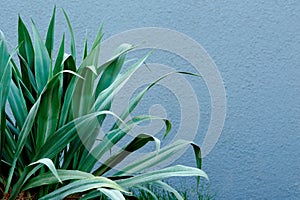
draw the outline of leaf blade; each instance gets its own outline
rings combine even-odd
[[[54,44],[54,37],[55,23],[56,7],[55,5],[53,11],[52,15],[48,28],[47,32],[45,45],[48,52],[50,58],[52,58],[52,52]]]
[[[42,164],[48,167],[48,168],[51,172],[57,179],[61,184],[62,182],[62,181],[59,176],[55,167],[51,159],[47,158],[43,158],[30,164],[29,166],[38,164]]]
[[[40,94],[46,85],[49,79],[51,65],[51,61],[47,50],[34,23],[35,22],[32,22],[32,26],[34,38],[34,50],[35,48],[34,55],[35,55],[34,60],[34,68],[35,76],[37,87],[39,94]]]

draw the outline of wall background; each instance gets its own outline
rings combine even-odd
[[[103,2],[94,0],[80,1],[70,0],[55,2],[58,8],[57,19],[57,35],[59,39],[63,31],[67,30],[60,8],[65,8],[70,16],[76,36],[78,49],[82,49],[85,34],[87,29],[90,37],[94,37],[101,21],[105,22],[104,29],[107,37],[132,28],[155,26],[173,29],[186,34],[200,43],[209,53],[217,65],[223,78],[227,94],[227,116],[223,132],[215,148],[204,160],[204,169],[209,175],[211,180],[210,185],[212,192],[217,192],[217,199],[300,199],[300,79],[300,1],[296,0],[252,1],[236,1],[232,0],[222,1],[190,0],[173,2],[169,1],[155,1],[135,0],[131,1],[115,0]],[[32,16],[44,36],[52,11],[53,1],[29,1],[14,0],[0,2],[0,28],[12,46],[17,44],[17,14],[20,14],[28,25]],[[181,162],[190,163],[190,157],[186,156]],[[203,121],[207,121],[208,117],[204,114]],[[155,98],[151,96],[148,103]]]

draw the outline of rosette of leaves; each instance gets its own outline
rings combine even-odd
[[[112,154],[100,165],[96,165],[98,160],[117,144],[139,123],[149,120],[163,120],[166,126],[165,131],[165,137],[169,132],[172,124],[166,119],[149,115],[128,117],[136,107],[147,91],[157,83],[160,79],[146,87],[131,99],[126,110],[119,116],[110,111],[111,104],[115,96],[137,69],[142,66],[149,54],[137,61],[125,70],[120,72],[126,60],[126,55],[134,46],[127,44],[121,45],[112,57],[103,64],[98,63],[101,46],[101,40],[103,35],[101,26],[90,49],[85,41],[82,63],[77,67],[76,47],[72,26],[66,13],[64,12],[71,38],[71,54],[65,54],[65,34],[61,40],[60,45],[55,56],[53,51],[54,41],[55,19],[56,7],[53,12],[44,42],[41,36],[32,20],[32,36],[20,16],[18,22],[18,45],[12,52],[8,52],[7,43],[2,32],[0,40],[0,126],[1,130],[0,145],[1,162],[0,193],[3,199],[92,199],[102,197],[119,200],[130,198],[132,189],[145,189],[144,185],[152,184],[172,193],[179,199],[183,197],[173,188],[162,180],[166,178],[177,176],[185,176],[208,177],[201,169],[201,157],[200,148],[191,141],[179,140],[160,149],[160,139],[146,133],[140,133],[118,151]],[[186,147],[191,144],[195,153],[197,168],[179,165],[172,166],[157,170],[149,170],[152,166],[157,166],[168,157]],[[110,170],[124,160],[127,156],[143,147],[150,142],[155,142],[157,149],[127,165],[117,172]],[[101,141],[96,143],[98,132],[109,114],[117,120]]]

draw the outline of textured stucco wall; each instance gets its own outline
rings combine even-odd
[[[58,8],[64,7],[69,14],[74,27],[78,44],[78,49],[82,49],[82,44],[87,29],[90,37],[95,35],[100,21],[104,20],[106,37],[133,28],[155,26],[173,29],[186,34],[198,41],[209,53],[217,65],[223,78],[227,94],[227,117],[223,132],[215,148],[204,160],[204,169],[210,175],[212,191],[217,193],[218,199],[300,199],[300,79],[300,1],[296,0],[252,0],[242,1],[232,0],[198,1],[194,0],[178,1],[149,1],[141,0],[125,1],[121,0],[99,1],[94,0],[80,1],[56,1]],[[17,14],[20,13],[28,24],[30,17],[34,18],[41,30],[45,31],[52,11],[53,1],[25,1],[19,0],[5,1],[1,0],[0,5],[0,28],[13,47],[17,43]],[[57,33],[59,37],[66,27],[62,14],[59,10],[58,14]],[[191,157],[186,156],[182,162],[188,162]],[[156,100],[149,98],[149,102]],[[204,114],[203,121],[207,120]]]

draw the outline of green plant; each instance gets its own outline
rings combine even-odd
[[[191,191],[191,189],[185,189],[181,188],[178,192],[178,194],[174,194],[173,192],[165,191],[158,187],[154,184],[149,184],[144,187],[142,187],[137,191],[133,191],[136,195],[140,200],[172,200],[177,199],[177,195],[179,195],[185,200],[193,199],[202,200],[214,200],[216,195],[211,195],[209,192],[209,188],[208,188],[203,185],[202,184],[202,188],[199,188],[195,191]]]
[[[8,51],[5,39],[2,33],[0,40],[0,103],[1,107],[0,118],[1,135],[0,140],[1,169],[0,190],[3,199],[74,199],[78,198],[91,199],[104,195],[112,199],[124,199],[124,195],[132,195],[128,191],[134,188],[139,188],[143,184],[151,183],[159,186],[163,189],[173,193],[180,199],[181,195],[174,189],[162,181],[165,177],[186,176],[208,177],[201,169],[201,155],[200,148],[192,142],[180,140],[160,149],[160,140],[148,134],[141,133],[116,153],[111,155],[103,164],[94,169],[99,158],[108,153],[112,147],[118,143],[139,123],[149,120],[163,120],[166,125],[165,137],[169,132],[172,124],[166,119],[152,116],[136,116],[131,119],[127,119],[129,114],[133,111],[144,95],[156,82],[146,87],[130,101],[128,107],[121,116],[117,116],[109,110],[115,95],[129,78],[145,61],[149,54],[139,60],[123,72],[120,72],[126,59],[126,53],[133,49],[132,45],[124,44],[119,47],[113,57],[100,66],[98,62],[101,45],[102,33],[102,25],[89,51],[85,41],[83,59],[79,67],[75,66],[78,61],[73,30],[67,14],[64,12],[71,36],[71,55],[65,54],[65,36],[63,36],[56,56],[53,56],[55,16],[55,8],[47,31],[45,43],[42,39],[33,21],[32,22],[33,42],[27,28],[20,17],[18,23],[18,45],[12,53]],[[192,145],[195,153],[197,168],[178,165],[154,171],[143,172],[161,162],[172,153],[175,153],[188,145]],[[156,143],[157,150],[129,164],[121,170],[115,173],[110,170],[122,161],[131,153],[141,148],[151,141]],[[102,141],[95,146],[99,128],[102,126],[107,115],[113,115],[117,121],[105,135]],[[17,55],[19,62],[13,60]]]

